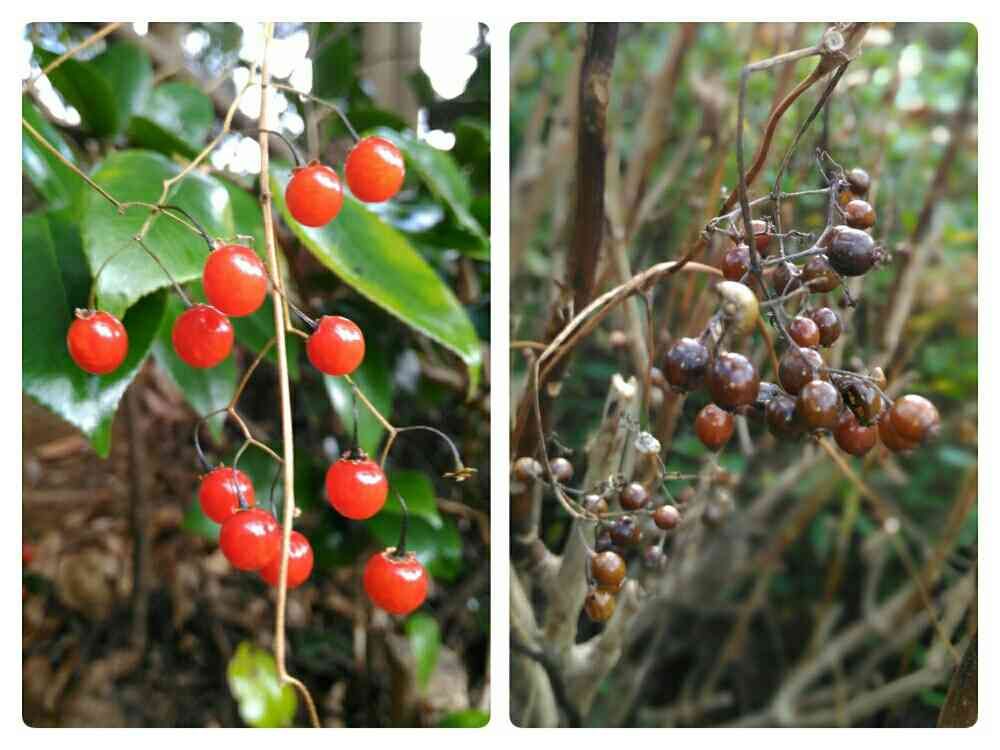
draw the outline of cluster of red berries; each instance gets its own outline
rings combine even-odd
[[[714,452],[725,446],[734,432],[734,414],[762,417],[771,433],[782,439],[795,439],[807,434],[832,433],[841,449],[857,457],[866,454],[880,440],[892,451],[910,450],[935,435],[941,421],[934,405],[920,395],[906,395],[893,402],[885,395],[886,379],[880,367],[863,374],[828,368],[819,349],[836,343],[844,329],[838,312],[825,306],[802,309],[785,327],[788,339],[778,367],[777,384],[762,382],[752,361],[738,352],[720,350],[711,323],[698,338],[681,338],[671,345],[653,378],[683,393],[706,386],[712,399],[696,416],[693,429],[702,443]],[[883,261],[885,256],[868,232],[875,222],[875,211],[865,200],[871,181],[864,170],[854,169],[833,179],[835,206],[845,223],[828,227],[807,255],[809,259],[800,267],[780,257],[766,258],[773,231],[767,222],[755,220],[752,226],[756,251],[764,258],[764,279],[774,285],[780,305],[788,295],[806,300],[811,293],[829,293],[841,285],[843,277],[863,275]],[[724,253],[719,267],[727,280],[718,286],[723,299],[721,317],[727,324],[758,320],[761,291],[751,271],[748,247],[738,243]],[[753,326],[745,325],[739,333],[745,333]]]
[[[405,175],[405,162],[399,150],[391,141],[381,137],[370,136],[360,140],[348,154],[344,167],[345,178],[353,195],[361,201],[374,203],[383,202],[395,196],[402,186]],[[333,168],[316,162],[295,169],[285,191],[285,201],[291,215],[301,224],[315,228],[324,226],[336,217],[343,205],[343,192],[340,180]]]

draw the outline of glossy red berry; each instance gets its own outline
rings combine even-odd
[[[878,439],[878,428],[874,426],[865,426],[859,423],[854,414],[846,409],[840,416],[838,423],[834,431],[834,437],[839,447],[846,452],[855,456],[863,456],[875,445]]]
[[[804,385],[810,381],[824,377],[822,374],[824,366],[823,358],[816,350],[800,347],[790,346],[784,353],[779,361],[779,381],[783,389],[791,395],[797,395]]]
[[[695,419],[694,426],[697,437],[709,450],[716,451],[722,448],[730,439],[734,430],[734,420],[732,414],[720,408],[713,403],[709,403],[700,411]]]
[[[307,340],[307,354],[310,361],[317,369],[329,375],[340,376],[352,373],[363,362],[365,351],[365,339],[359,327],[349,319],[339,316],[323,316],[319,321],[316,329]]]
[[[240,510],[225,520],[220,531],[219,544],[224,555],[235,568],[247,571],[259,570],[269,563],[280,552],[281,532],[276,520],[270,513],[258,508],[252,508],[247,510]]]
[[[623,584],[627,570],[626,563],[620,555],[613,551],[603,551],[593,555],[590,560],[590,571],[599,588],[612,592],[617,592]]]
[[[127,356],[128,348],[128,338],[126,330],[120,320],[109,313],[101,311],[77,310],[76,316],[67,333],[67,346],[70,356],[79,368],[92,374],[107,374],[118,368]]]
[[[330,466],[327,472],[325,482],[328,500],[333,508],[346,517],[356,520],[367,519],[376,514],[384,505],[388,492],[388,483],[384,473],[378,464],[366,458],[341,458]]]
[[[940,418],[937,408],[927,399],[918,395],[910,394],[901,397],[895,401],[889,411],[889,416],[894,432],[905,440],[920,443],[936,434],[940,425]]]
[[[395,556],[393,547],[372,555],[366,565],[363,577],[364,588],[371,601],[378,607],[392,614],[405,615],[417,609],[426,599],[428,587],[428,574],[412,552],[399,557]]]
[[[789,335],[798,346],[802,347],[811,348],[819,346],[820,342],[820,334],[819,329],[815,322],[810,318],[802,316],[797,316],[789,323],[788,328]]]
[[[334,219],[341,209],[343,201],[343,192],[340,180],[332,168],[316,163],[295,170],[285,190],[285,201],[289,211],[300,224],[311,227],[322,227]]]
[[[830,382],[823,380],[813,380],[803,386],[799,394],[797,404],[797,412],[807,427],[812,430],[832,430],[837,426],[843,403],[839,392]]]
[[[832,346],[839,338],[842,332],[842,323],[839,314],[835,311],[828,307],[815,309],[809,316],[816,324],[819,330],[820,340],[820,345],[824,347]]]
[[[312,548],[307,538],[298,531],[292,530],[290,536],[288,567],[286,577],[288,589],[293,589],[299,586],[309,578],[314,564],[314,556]],[[279,585],[280,577],[281,555],[277,554],[273,559],[260,570],[261,577],[269,584],[275,587]]]
[[[653,520],[655,525],[662,530],[671,530],[675,528],[679,525],[681,518],[679,510],[675,507],[671,505],[664,505],[657,508],[653,514]]]
[[[188,309],[177,317],[173,327],[172,338],[175,351],[184,362],[195,368],[211,368],[222,362],[232,350],[234,339],[234,329],[229,319],[218,310],[208,305],[198,304]]]
[[[709,360],[709,353],[707,347],[698,339],[684,337],[672,344],[665,355],[663,369],[666,379],[673,388],[682,391],[688,391],[699,387],[702,383],[708,368]]]
[[[614,594],[603,589],[597,588],[592,588],[588,593],[585,601],[584,608],[587,615],[593,622],[604,622],[608,620],[614,612],[616,606],[616,602]]]
[[[255,506],[254,487],[249,477],[241,470],[230,467],[221,466],[212,470],[202,478],[199,490],[199,501],[203,514],[220,525],[241,508],[241,497],[247,507]]]
[[[204,266],[202,280],[206,298],[210,304],[226,315],[238,317],[252,314],[263,304],[267,291],[267,276],[261,260],[249,247],[233,244],[219,247],[210,253]]]
[[[734,352],[726,352],[717,356],[710,366],[708,382],[713,401],[720,407],[731,409],[751,404],[756,400],[759,387],[759,377],[755,367],[744,355]]]
[[[401,188],[405,175],[405,162],[399,150],[391,141],[381,137],[371,136],[359,141],[348,154],[345,164],[345,177],[352,193],[360,200],[366,202],[383,202],[393,197]]]

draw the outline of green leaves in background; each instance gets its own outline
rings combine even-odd
[[[436,620],[426,613],[418,612],[408,618],[405,625],[405,630],[414,659],[417,685],[421,691],[425,690],[436,667],[441,643],[440,629]]]
[[[145,208],[135,207],[121,213],[94,191],[88,191],[85,201],[82,227],[84,250],[92,269],[98,269],[114,255],[101,272],[98,284],[98,301],[101,308],[118,315],[141,297],[171,284],[162,270],[133,239],[149,215]],[[113,153],[104,161],[93,175],[94,180],[114,196],[155,204],[161,195],[163,181],[177,174],[180,168],[158,153],[133,150]],[[146,244],[180,284],[199,278],[208,252],[207,244],[194,233],[173,220],[158,215],[146,237]],[[203,225],[212,237],[231,237],[235,232],[228,193],[219,180],[192,172],[168,195],[167,202],[182,207]]]
[[[273,196],[288,225],[315,257],[354,289],[410,326],[454,352],[464,361],[469,373],[469,393],[474,392],[478,386],[481,364],[480,345],[474,329],[464,309],[451,290],[402,234],[386,224],[351,196],[345,196],[343,207],[337,218],[325,227],[315,229],[302,226],[291,217],[283,200],[284,188],[290,178],[290,169],[275,164],[271,174]]]
[[[22,370],[24,391],[88,435],[98,455],[107,456],[110,449],[111,422],[119,401],[148,354],[163,318],[165,301],[163,293],[147,296],[132,308],[123,320],[129,336],[129,353],[124,363],[112,374],[101,376],[90,375],[78,369],[69,356],[65,341],[75,306],[86,303],[78,297],[84,286],[79,279],[82,256],[79,236],[71,225],[45,215],[30,215],[24,218],[22,229]]]
[[[32,135],[25,130],[22,134],[22,162],[24,173],[51,208],[77,207],[82,196],[84,181],[67,166],[39,144]],[[75,163],[76,159],[72,151],[56,128],[43,118],[29,98],[25,95],[22,99],[22,117],[69,161]]]
[[[186,83],[172,82],[157,86],[132,118],[128,128],[129,139],[134,145],[158,151],[168,156],[180,154],[191,159],[200,151],[212,127],[215,117],[214,107],[211,99],[196,87]]]
[[[238,703],[240,716],[246,724],[259,728],[287,727],[291,725],[297,708],[297,698],[291,685],[282,685],[279,679],[275,659],[269,652],[257,648],[245,640],[238,647],[227,668],[227,675],[230,691]]]
[[[477,709],[467,709],[465,710],[452,713],[443,718],[439,724],[439,728],[481,728],[486,726],[489,722],[490,717],[488,713]]]
[[[384,547],[397,545],[402,522],[402,508],[396,496],[397,491],[403,496],[409,510],[409,520],[406,547],[413,552],[434,578],[451,581],[457,578],[462,568],[462,542],[460,534],[452,521],[441,516],[437,510],[436,495],[432,481],[425,474],[415,471],[400,471],[390,473],[390,493],[387,502],[376,516],[363,523]]]
[[[459,235],[453,238],[457,247],[473,257],[483,260],[489,259],[489,238],[470,211],[472,203],[472,190],[467,177],[448,153],[418,140],[411,133],[399,133],[387,128],[375,128],[374,133],[395,143],[404,155],[408,169],[415,173],[437,199],[448,208],[462,234],[469,235],[463,240]]]
[[[174,294],[167,300],[165,314],[153,346],[153,351],[156,361],[183,394],[190,405],[200,415],[208,414],[226,406],[235,392],[238,376],[236,365],[233,357],[228,357],[216,367],[204,369],[192,368],[179,358],[172,345],[172,331],[175,320],[185,309],[183,302]],[[208,420],[206,428],[216,440],[221,439],[225,414],[220,414]]]
[[[391,418],[393,397],[392,368],[388,360],[387,351],[384,347],[370,348],[366,349],[364,362],[351,374],[352,379],[377,409],[387,418]],[[353,433],[355,408],[353,389],[344,377],[324,376],[324,381],[329,399],[348,435]],[[359,400],[357,406],[359,443],[364,451],[372,455],[376,454],[384,432],[383,426]]]
[[[149,57],[142,48],[126,43],[116,43],[108,47],[103,53],[88,61],[67,59],[48,76],[53,85],[79,113],[86,129],[98,137],[114,136],[124,131],[132,115],[142,106],[152,87],[153,71]],[[36,47],[35,54],[42,68],[59,56],[55,53]]]

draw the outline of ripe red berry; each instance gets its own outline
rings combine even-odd
[[[749,248],[744,243],[733,247],[726,251],[720,263],[720,268],[725,279],[732,281],[740,281],[749,270],[750,264]]]
[[[332,507],[344,516],[356,520],[367,519],[376,514],[384,505],[388,492],[388,483],[384,473],[378,464],[366,458],[341,458],[330,466],[327,472],[325,481],[328,500]]]
[[[286,577],[288,589],[293,589],[299,586],[309,578],[314,564],[314,557],[312,548],[307,538],[298,531],[292,530],[290,536],[288,567]],[[275,587],[279,585],[280,575],[281,557],[280,552],[267,564],[260,571],[261,577],[269,584]]]
[[[807,317],[801,316],[797,316],[789,323],[788,330],[790,337],[801,347],[811,348],[820,345],[820,335],[819,328],[813,320]]]
[[[697,437],[709,450],[716,451],[723,447],[732,436],[734,429],[734,420],[732,414],[720,408],[713,403],[708,403],[698,414],[694,423],[694,427]]]
[[[623,584],[627,570],[626,563],[620,555],[613,551],[603,551],[593,555],[590,560],[590,571],[599,588],[612,592],[617,592]]]
[[[664,505],[659,507],[654,511],[653,518],[654,524],[662,530],[673,530],[680,522],[681,518],[679,510],[672,505]]]
[[[285,201],[289,211],[298,222],[308,227],[322,227],[334,219],[341,209],[343,201],[343,193],[340,179],[332,168],[318,163],[314,163],[295,170],[285,190]]]
[[[614,594],[605,590],[598,588],[592,588],[588,593],[585,601],[584,608],[587,615],[593,622],[605,622],[611,617],[615,610],[616,602]]]
[[[80,369],[93,374],[107,374],[118,368],[127,356],[128,348],[128,338],[126,330],[121,322],[115,316],[103,311],[77,310],[76,316],[67,333],[67,345],[70,356]]]
[[[889,411],[893,431],[905,440],[919,443],[935,435],[940,425],[940,418],[937,408],[927,399],[918,395],[910,394],[901,397],[895,401]]]
[[[759,377],[755,367],[744,355],[734,352],[726,352],[717,356],[710,366],[708,382],[713,401],[721,407],[731,409],[751,404],[756,400],[759,387]]]
[[[803,386],[798,396],[797,411],[807,427],[812,430],[831,430],[836,428],[843,405],[841,396],[837,390],[830,382],[822,380],[813,380]]]
[[[392,614],[405,615],[417,609],[425,600],[428,587],[428,574],[412,552],[399,557],[395,556],[393,547],[372,555],[366,565],[363,577],[364,588],[371,601],[378,607]]]
[[[809,316],[816,324],[819,330],[820,340],[820,345],[824,347],[828,347],[833,345],[842,333],[842,323],[840,317],[837,312],[828,307],[825,307],[814,310]]]
[[[238,317],[252,314],[263,304],[267,291],[267,277],[263,263],[249,247],[233,244],[220,247],[210,253],[204,266],[202,281],[206,297],[210,304],[226,315]]]
[[[816,350],[794,346],[790,346],[784,353],[779,361],[779,381],[783,389],[791,395],[797,395],[804,385],[810,381],[825,377],[822,375],[824,364],[822,357]]]
[[[272,514],[258,508],[253,508],[246,510],[240,510],[228,518],[222,525],[220,532],[219,543],[224,555],[235,568],[247,571],[259,570],[269,563],[280,550],[281,539],[280,528]]]
[[[222,362],[232,350],[234,339],[234,329],[229,319],[218,310],[208,305],[198,304],[183,312],[175,321],[172,333],[172,339],[175,351],[184,362],[195,368],[211,368]]]
[[[707,348],[699,339],[685,337],[675,342],[668,350],[665,356],[663,369],[667,380],[673,388],[682,391],[688,391],[700,387],[707,370],[709,361],[709,353]]]
[[[349,374],[359,366],[364,358],[365,350],[365,340],[360,328],[349,319],[339,316],[323,316],[319,321],[316,329],[307,340],[307,355],[314,367],[327,374],[338,376]]]
[[[383,202],[393,197],[401,188],[405,175],[405,162],[399,150],[391,141],[381,137],[371,136],[359,141],[348,154],[345,164],[345,176],[352,193],[360,200],[366,202]]]
[[[202,511],[210,519],[221,524],[241,508],[240,500],[241,496],[247,507],[255,506],[255,494],[253,485],[249,477],[242,470],[221,466],[212,470],[202,478],[199,490],[199,500]]]
[[[863,456],[874,446],[878,439],[878,428],[874,426],[862,426],[850,411],[846,410],[840,415],[834,434],[836,442],[842,450],[855,456]]]

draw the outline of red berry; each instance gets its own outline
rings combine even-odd
[[[388,483],[384,473],[378,464],[368,459],[341,458],[330,466],[326,475],[326,489],[329,503],[340,513],[347,518],[358,520],[370,518],[382,508],[386,500],[388,491]]]
[[[232,565],[239,570],[252,571],[259,570],[269,563],[280,552],[281,532],[276,520],[271,514],[258,508],[252,508],[247,510],[240,510],[228,518],[223,524],[220,532],[219,543],[223,553]]]
[[[384,138],[372,136],[361,139],[353,148],[347,156],[344,169],[347,183],[355,197],[364,202],[383,202],[393,197],[401,188],[405,174],[405,162],[398,148],[390,141]]]
[[[338,376],[349,374],[355,370],[363,360],[365,351],[365,340],[360,328],[349,319],[339,316],[323,316],[319,321],[316,329],[307,341],[307,351],[308,357],[313,366],[326,374]]]
[[[107,374],[118,368],[124,360],[128,351],[128,336],[123,324],[114,316],[109,313],[101,311],[77,310],[76,316],[67,333],[67,345],[71,358],[82,370],[94,374]]]
[[[863,230],[846,226],[836,226],[834,230],[826,253],[830,266],[842,276],[861,276],[871,269],[880,258],[881,250],[877,248],[871,236]],[[856,201],[852,201],[847,207],[854,205]],[[812,288],[819,290],[816,286]]]
[[[204,266],[202,280],[205,294],[210,304],[226,315],[238,317],[252,314],[263,304],[267,291],[267,277],[263,263],[257,255],[248,247],[233,244],[220,247],[210,253]]]
[[[322,227],[334,219],[341,209],[343,201],[343,193],[341,183],[335,171],[330,167],[316,163],[295,170],[285,190],[285,201],[289,211],[300,224],[311,227]]]
[[[288,589],[294,589],[306,581],[309,577],[313,568],[314,558],[313,551],[307,538],[297,531],[293,530],[290,536],[288,567],[286,577]],[[279,553],[267,564],[260,571],[261,577],[272,586],[277,587],[279,583],[281,559],[279,539]]]
[[[756,250],[762,255],[766,253],[771,240],[770,226],[766,220],[751,220],[751,229],[754,236]]]
[[[851,411],[845,410],[840,416],[834,435],[836,442],[842,450],[855,456],[863,456],[875,445],[878,439],[878,428],[874,426],[862,426]]]
[[[734,422],[732,414],[720,408],[713,403],[709,403],[700,411],[695,420],[694,427],[697,437],[709,450],[716,451],[723,447],[732,436],[734,429]]]
[[[400,615],[408,614],[418,608],[426,598],[428,586],[428,576],[424,568],[412,552],[399,557],[395,556],[393,547],[372,555],[366,565],[363,577],[364,587],[371,601],[378,607],[390,613]]]
[[[199,490],[199,500],[202,511],[210,519],[221,524],[241,508],[240,497],[248,507],[255,505],[254,487],[249,477],[242,470],[221,466],[212,470],[202,478]]]
[[[234,329],[229,319],[218,310],[208,305],[198,304],[183,312],[175,321],[172,334],[174,348],[179,357],[190,366],[198,368],[211,368],[222,362],[232,350],[234,339]]]
[[[35,555],[35,545],[22,541],[22,566],[26,567],[31,565]]]

